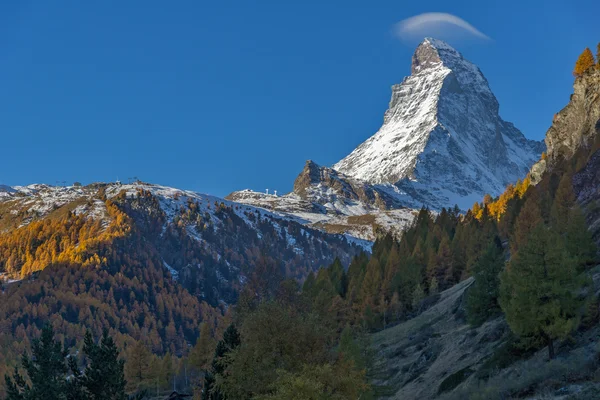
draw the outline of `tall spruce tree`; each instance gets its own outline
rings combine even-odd
[[[205,384],[202,397],[203,400],[221,400],[225,399],[224,395],[217,385],[217,378],[222,377],[227,367],[227,360],[226,356],[233,350],[237,348],[241,343],[241,338],[239,333],[235,326],[232,323],[225,331],[223,335],[223,339],[219,341],[216,347],[210,371],[206,376]]]
[[[54,332],[50,324],[42,328],[41,337],[32,341],[32,355],[23,354],[21,362],[22,366],[30,380],[31,384],[27,383],[26,379],[16,368],[13,377],[5,376],[7,391],[7,400],[58,400],[67,399],[67,377],[68,368],[66,359],[68,352],[59,341],[54,341]]]
[[[547,228],[542,222],[530,231],[525,244],[513,255],[508,267],[501,275],[501,290],[500,303],[512,331],[518,335],[543,340],[548,347],[549,358],[554,359],[554,340],[566,337],[578,324],[578,309],[582,302],[576,298],[576,290],[580,284],[577,277],[574,263],[568,256],[563,239],[555,232]]]
[[[75,363],[71,362],[71,369],[76,379],[80,384],[76,386],[83,388],[84,398],[92,400],[124,400],[128,398],[125,391],[126,382],[124,375],[124,367],[125,361],[119,359],[119,352],[113,339],[108,335],[108,331],[104,330],[103,334],[98,343],[94,342],[90,331],[87,331],[84,340],[83,352],[86,360],[85,362],[86,366],[82,376],[79,373]]]

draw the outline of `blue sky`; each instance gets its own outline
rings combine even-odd
[[[390,96],[390,86],[410,73],[410,60],[415,44],[401,42],[391,33],[395,22],[425,12],[448,12],[466,20],[494,40],[461,40],[450,43],[482,69],[499,101],[501,117],[512,122],[530,138],[542,139],[554,113],[566,105],[572,90],[572,67],[582,49],[600,42],[600,2],[504,1],[495,5],[479,1],[312,1],[148,1],[61,2],[33,1],[3,2],[0,6],[0,183],[14,185],[36,183],[111,181],[136,176],[146,181],[221,195],[243,188],[289,190],[307,158],[327,166],[336,162],[379,128]]]

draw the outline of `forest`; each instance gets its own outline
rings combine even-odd
[[[111,219],[108,225],[66,211],[0,235],[0,270],[23,279],[3,286],[0,298],[0,372],[6,376],[1,395],[10,400],[158,398],[175,390],[192,394],[197,399],[375,399],[383,389],[368,383],[372,359],[368,335],[415,317],[435,303],[441,292],[473,276],[465,301],[466,318],[473,327],[503,315],[522,351],[547,348],[548,359],[556,358],[556,342],[567,340],[572,332],[599,324],[599,299],[591,292],[588,271],[598,263],[596,241],[588,229],[587,212],[578,205],[572,179],[600,149],[600,134],[570,158],[557,160],[536,183],[529,175],[494,198],[488,195],[463,214],[457,207],[434,212],[422,207],[410,228],[400,238],[388,234],[377,239],[370,254],[354,249],[352,260],[330,259],[322,269],[315,262],[304,264],[298,254],[284,264],[276,242],[284,239],[265,221],[262,241],[240,228],[230,207],[215,203],[218,215],[235,234],[221,240],[223,260],[244,266],[245,281],[220,286],[215,259],[206,250],[193,244],[184,231],[191,226],[211,236],[211,219],[192,201],[178,211],[177,219],[159,236],[165,220],[152,194],[142,191],[135,197],[102,198]],[[317,233],[298,245],[322,258],[325,251]],[[574,75],[582,74],[597,64],[588,49],[577,62]],[[183,278],[176,282],[162,263],[176,266]],[[240,252],[236,239],[253,245],[248,252]],[[337,250],[345,244],[340,240],[329,247]],[[290,221],[285,229],[301,229]],[[246,215],[261,224],[260,215]],[[204,265],[195,270],[187,265]]]

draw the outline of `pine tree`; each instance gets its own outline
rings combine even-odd
[[[480,259],[478,260],[473,269],[475,281],[468,290],[466,301],[467,318],[470,324],[477,326],[484,322],[490,317],[499,313],[500,309],[498,302],[500,280],[499,275],[504,266],[504,253],[500,242],[497,238],[490,243]]]
[[[581,76],[588,70],[595,65],[594,57],[590,49],[586,47],[582,53],[579,57],[574,68],[573,75],[577,77]]]
[[[68,371],[67,358],[68,351],[64,349],[61,343],[54,340],[54,332],[51,325],[46,325],[41,332],[41,337],[32,341],[32,356],[23,355],[21,363],[29,378],[31,384],[27,383],[25,378],[15,369],[15,373],[12,378],[6,374],[5,378],[7,389],[7,400],[26,400],[67,399],[67,385],[66,376]]]
[[[598,43],[597,48],[597,52],[596,57],[597,61],[597,65],[596,65],[599,70],[600,68],[600,43]]]
[[[553,340],[564,338],[578,325],[577,312],[582,302],[576,298],[576,290],[579,286],[574,264],[569,258],[562,238],[540,222],[530,233],[526,242],[512,258],[508,267],[501,275],[500,303],[512,331],[518,335],[541,339],[547,344],[550,359],[554,358]]]
[[[226,355],[238,347],[241,343],[241,337],[235,325],[231,324],[225,331],[223,335],[223,339],[218,342],[212,362],[210,371],[206,376],[205,385],[202,400],[223,400],[224,396],[220,389],[216,385],[217,380],[223,375],[227,367],[227,362]]]
[[[394,278],[392,285],[399,298],[399,303],[410,309],[413,303],[413,293],[417,285],[422,283],[424,272],[422,266],[421,266],[415,262],[414,258],[409,257],[400,263],[398,271]]]
[[[102,337],[98,343],[94,342],[90,331],[87,331],[84,340],[83,352],[86,359],[86,366],[83,375],[78,376],[78,369],[72,361],[71,368],[72,372],[79,382],[79,387],[83,388],[86,399],[95,400],[125,400],[127,397],[125,390],[126,383],[124,375],[124,360],[119,360],[119,352],[112,338],[108,335],[108,331],[104,330]]]

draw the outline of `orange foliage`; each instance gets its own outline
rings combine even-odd
[[[579,57],[576,63],[573,73],[574,76],[580,76],[584,74],[588,70],[594,66],[596,62],[595,63],[594,57],[590,49],[586,47],[582,53]]]
[[[515,185],[509,184],[505,190],[496,200],[492,200],[490,195],[486,195],[484,199],[483,205],[476,202],[471,211],[474,216],[480,221],[483,216],[484,208],[487,208],[487,213],[497,220],[506,212],[506,208],[509,201],[517,196],[522,199],[531,183],[530,175],[526,175],[528,176],[522,181],[519,180]]]
[[[85,266],[106,264],[106,258],[102,257],[103,251],[107,249],[114,239],[127,236],[131,231],[131,223],[130,218],[108,199],[105,203],[110,220],[109,226],[104,226],[102,220],[69,213],[64,218],[54,219],[45,219],[33,222],[16,230],[0,235],[0,269],[11,275],[25,277],[33,272],[41,270],[54,263],[73,263]]]

